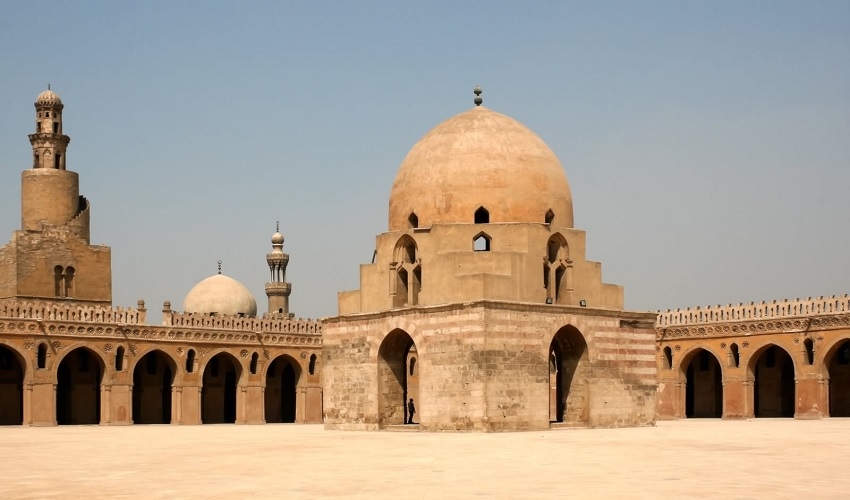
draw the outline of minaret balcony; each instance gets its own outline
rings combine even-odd
[[[267,295],[289,295],[291,292],[291,283],[277,282],[267,282],[265,285],[265,291]]]

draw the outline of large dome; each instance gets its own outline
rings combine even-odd
[[[441,223],[473,223],[476,210],[483,206],[489,213],[489,223],[523,222],[528,223],[550,222],[556,226],[572,228],[573,214],[571,192],[564,170],[554,153],[534,132],[514,119],[480,106],[447,119],[431,130],[411,149],[398,170],[389,199],[389,230],[406,230],[413,225],[425,227]]]
[[[225,275],[217,274],[203,280],[193,287],[185,297],[182,311],[189,313],[207,314],[214,313],[218,315],[242,315],[248,317],[254,317],[257,313],[257,303],[250,291],[240,282]]]

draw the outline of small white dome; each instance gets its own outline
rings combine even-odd
[[[240,282],[225,275],[217,274],[203,280],[193,287],[185,297],[182,311],[189,313],[206,314],[214,313],[222,316],[229,315],[233,316],[240,315],[248,317],[255,317],[257,313],[257,303],[250,291]]]

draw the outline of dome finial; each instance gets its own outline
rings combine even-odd
[[[279,232],[279,221],[276,221],[276,232]]]
[[[221,273],[222,261],[220,260],[219,259],[217,263],[218,265],[218,274],[220,275]]]
[[[47,89],[50,90],[51,90],[51,85],[49,82],[47,85]]]
[[[480,86],[478,85],[477,84],[473,91],[476,96],[474,99],[474,104],[477,106],[481,106],[482,102],[483,104],[483,100],[481,97],[482,92],[483,92]]]

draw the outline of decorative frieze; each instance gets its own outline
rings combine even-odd
[[[660,341],[676,338],[691,338],[737,336],[741,336],[782,333],[796,333],[808,331],[850,327],[850,314],[833,315],[770,320],[731,322],[716,324],[699,324],[656,328],[656,340]]]

